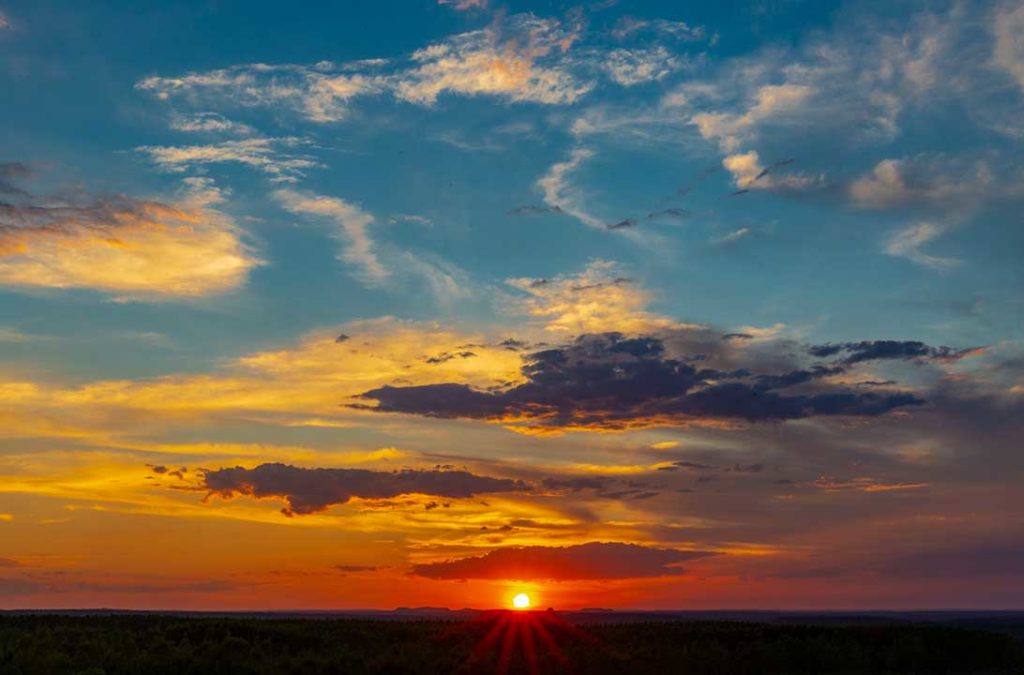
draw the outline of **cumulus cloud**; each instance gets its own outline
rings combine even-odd
[[[235,289],[243,284],[249,272],[262,263],[244,240],[244,233],[226,216],[195,200],[174,204],[121,197],[83,198],[73,203],[30,197],[15,203],[0,203],[0,284],[19,287],[86,288],[102,291],[123,299],[169,300],[199,297]]]
[[[279,190],[273,193],[275,198],[284,208],[293,213],[332,219],[341,229],[347,247],[341,258],[345,261],[359,268],[358,276],[370,285],[378,285],[388,276],[388,272],[379,260],[374,252],[373,240],[369,233],[369,227],[374,221],[374,217],[357,206],[337,197],[324,196],[290,190]]]
[[[303,140],[293,137],[278,138],[256,138],[227,141],[215,144],[183,146],[140,146],[135,150],[149,156],[152,161],[163,169],[174,172],[182,172],[192,167],[221,163],[238,163],[263,172],[276,182],[295,182],[306,170],[320,165],[314,160],[305,156],[293,154],[288,148],[294,148],[303,144]]]
[[[906,207],[916,205],[965,207],[980,198],[998,191],[1006,193],[1020,192],[1020,188],[997,179],[996,174],[987,162],[981,160],[974,162],[951,160],[943,157],[922,155],[906,159],[886,159],[877,163],[870,172],[854,181],[849,189],[851,199],[856,206],[867,209],[882,209]]]
[[[389,472],[359,469],[303,468],[277,463],[266,463],[251,469],[237,467],[209,470],[204,473],[202,486],[213,495],[229,498],[239,495],[261,498],[281,498],[288,505],[281,511],[287,515],[305,515],[325,510],[331,506],[344,504],[354,498],[369,499],[386,499],[402,495],[419,494],[456,499],[472,497],[481,494],[525,491],[530,487],[521,481],[481,476],[458,470],[405,470]]]
[[[414,565],[410,571],[415,575],[435,579],[495,579],[567,581],[572,580],[622,579],[678,575],[684,573],[682,563],[716,554],[711,551],[688,551],[614,542],[591,542],[583,544],[561,547],[534,546],[499,548],[482,555]]]
[[[918,223],[899,230],[891,234],[885,243],[883,250],[888,255],[895,257],[905,258],[917,264],[934,269],[947,269],[958,266],[962,261],[956,258],[931,255],[922,250],[923,246],[940,237],[945,232],[944,228],[932,223]]]

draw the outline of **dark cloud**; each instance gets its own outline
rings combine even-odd
[[[648,213],[645,219],[647,220],[662,219],[667,219],[684,220],[689,218],[692,214],[692,212],[686,209],[680,208],[668,208]]]
[[[957,360],[977,352],[978,347],[958,350],[945,346],[933,347],[919,341],[876,340],[833,344],[814,345],[808,348],[808,352],[814,356],[823,358],[842,355],[841,364],[852,365],[860,362],[876,360],[903,360],[920,359]]]
[[[482,476],[459,470],[405,470],[388,472],[359,469],[303,468],[277,463],[266,463],[251,469],[237,467],[206,471],[203,476],[203,485],[209,492],[227,498],[237,495],[246,495],[258,498],[274,497],[284,499],[287,505],[282,511],[285,515],[308,514],[324,510],[333,505],[344,504],[353,498],[374,499],[387,499],[401,495],[417,493],[446,498],[466,498],[480,494],[529,490],[529,486],[522,481]]]
[[[428,358],[426,359],[426,363],[434,365],[441,364],[454,359],[463,359],[477,357],[476,353],[469,351],[463,351],[459,352],[451,353],[446,352],[434,357]]]
[[[582,476],[578,477],[556,478],[547,478],[542,481],[543,487],[550,490],[560,490],[579,491],[585,489],[592,489],[599,490],[605,488],[613,479],[603,476]]]
[[[847,369],[842,366],[816,366],[811,369],[799,369],[776,375],[759,375],[755,377],[756,387],[765,390],[787,388],[806,383],[818,378],[841,374]]]
[[[842,387],[816,382],[817,390],[785,394],[777,392],[843,371],[843,366],[823,366],[774,374],[751,375],[747,369],[701,369],[681,359],[667,357],[663,340],[648,336],[628,338],[618,333],[583,335],[568,345],[525,355],[522,373],[527,381],[505,390],[481,391],[462,384],[447,383],[404,387],[387,386],[365,392],[361,398],[377,401],[376,407],[358,403],[353,407],[445,418],[465,418],[525,422],[533,428],[627,428],[633,426],[678,426],[691,422],[720,420],[781,421],[822,415],[875,416],[924,402],[910,393],[850,391]]]
[[[704,464],[688,461],[678,461],[673,463],[673,467],[694,470],[711,470],[717,468],[711,465]]]
[[[346,573],[355,573],[376,571],[381,568],[378,566],[356,565],[344,565],[340,564],[335,566],[336,570]]]
[[[0,162],[0,194],[5,194],[23,196],[29,196],[27,192],[16,186],[17,182],[29,177],[32,173],[31,169],[28,165],[18,162]]]
[[[541,215],[551,213],[561,213],[564,211],[558,206],[536,205],[521,205],[509,211],[509,214],[514,215],[528,216],[533,215]]]
[[[713,555],[713,551],[684,551],[613,542],[592,542],[584,544],[564,547],[530,546],[495,549],[483,555],[412,566],[412,574],[434,579],[491,579],[546,580],[619,579],[678,575],[685,571],[679,566],[684,562]]]
[[[631,218],[627,218],[615,223],[607,224],[605,228],[609,230],[624,229],[633,227],[636,225],[636,221]]]

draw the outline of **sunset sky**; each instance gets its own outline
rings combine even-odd
[[[322,3],[0,0],[0,607],[279,609],[508,606],[517,592],[554,608],[1020,608],[1024,596],[1024,1],[780,0],[742,2],[387,0]]]

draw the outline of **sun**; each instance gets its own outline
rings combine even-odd
[[[516,609],[526,609],[530,607],[531,603],[529,596],[525,593],[520,593],[515,595],[512,601],[513,607]]]

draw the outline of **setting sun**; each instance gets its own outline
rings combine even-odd
[[[528,595],[524,593],[519,593],[514,597],[512,602],[514,608],[519,609],[526,609],[530,607],[531,603],[530,599]]]

